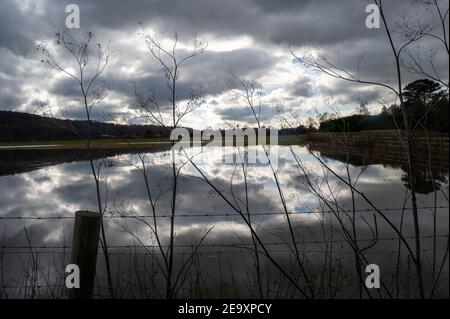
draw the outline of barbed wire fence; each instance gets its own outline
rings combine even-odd
[[[60,255],[65,256],[69,255],[72,245],[9,245],[0,242],[0,257],[14,255],[18,256],[31,254],[39,255]],[[237,243],[209,242],[204,241],[196,255],[201,256],[243,254],[253,251],[253,243],[241,242]],[[108,245],[111,256],[150,256],[153,254],[145,250],[158,248],[158,245],[135,243],[133,244],[126,244]],[[73,220],[75,216],[0,216],[0,222],[42,222],[63,220],[68,221]],[[330,244],[328,240],[298,240],[296,244],[303,245],[301,250],[302,254],[328,254],[328,250],[321,248],[322,245]],[[178,213],[179,218],[239,218],[240,214],[232,213],[206,212]],[[105,221],[147,218],[170,218],[170,215],[160,214],[155,216],[142,214],[125,215],[114,212],[110,212],[103,217]],[[32,285],[21,285],[7,284],[2,281],[0,286],[4,291],[11,290],[18,290],[30,288],[44,290],[53,287],[65,288],[63,284],[51,283]],[[280,241],[267,241],[263,243],[270,248],[270,252],[276,254],[291,254],[293,249],[283,249],[283,246],[288,246],[286,242]],[[348,239],[333,238],[332,244],[343,244],[339,247],[335,247],[333,254],[338,255],[354,255],[353,251],[344,245],[348,243]],[[301,210],[287,213],[292,216],[296,215],[301,216],[311,214],[316,215],[333,214],[332,210]],[[197,246],[193,244],[175,244],[174,248],[178,250],[175,255],[183,257]],[[399,254],[399,249],[395,250],[383,248],[366,252],[367,255],[381,255],[386,256]],[[448,209],[449,206],[442,205],[434,207],[424,206],[418,208],[421,213],[433,212],[437,209]],[[377,210],[395,214],[411,210],[409,207],[403,208],[382,208]],[[286,212],[258,212],[250,214],[254,216],[284,216]],[[444,235],[422,235],[420,239],[438,240],[448,238],[449,234]],[[383,242],[398,241],[399,237],[394,236],[379,237],[376,241]],[[431,252],[443,252],[449,247],[436,247],[432,249],[421,249],[424,254]],[[225,286],[212,286],[204,284],[204,289],[229,289]],[[354,211],[362,214],[375,212],[375,209],[358,209]],[[101,290],[108,288],[97,285],[96,296],[102,296]],[[374,238],[358,238],[357,242],[370,242]],[[407,240],[415,240],[416,236],[403,236]],[[448,282],[448,278],[441,278],[440,283]],[[155,287],[144,287],[144,289],[155,289]],[[165,249],[169,245],[161,245]],[[351,286],[351,284],[343,284],[343,286]]]

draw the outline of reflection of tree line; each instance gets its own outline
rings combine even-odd
[[[320,152],[320,154],[328,158],[351,164],[358,167],[379,164],[395,168],[400,168],[404,173],[401,179],[408,188],[409,182],[407,173],[407,158],[399,139],[395,143],[395,137],[391,139],[388,143],[372,136],[370,143],[362,143],[358,142],[358,138],[354,138],[347,136],[342,138],[338,133],[335,137],[328,136],[326,137],[313,138],[315,141],[310,144],[311,150]],[[415,145],[414,167],[416,172],[415,179],[415,183],[418,193],[426,194],[433,192],[434,188],[433,184],[439,189],[441,183],[447,182],[448,176],[448,137],[436,135],[433,140],[440,139],[440,143],[431,147],[424,145],[427,142],[421,141]]]
[[[136,149],[127,147],[129,148],[99,149],[92,149],[89,151],[85,149],[73,149],[19,150],[1,150],[0,167],[0,176],[17,174],[31,171],[45,167],[65,163],[87,161],[91,158],[95,160],[126,154],[133,154],[144,151],[141,149]],[[171,145],[160,145],[162,146],[153,147],[151,151],[153,152],[167,150]]]

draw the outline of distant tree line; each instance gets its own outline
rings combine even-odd
[[[296,135],[309,133],[317,131],[317,129],[313,126],[311,125],[308,127],[300,124],[298,127],[288,128],[284,128],[279,130],[278,133],[280,135]]]
[[[65,120],[52,118],[28,113],[9,111],[0,111],[0,141],[33,141],[56,140],[68,140],[85,139],[89,136],[87,120]],[[111,138],[142,138],[169,137],[172,128],[155,125],[125,125],[105,122],[93,121],[90,128],[90,135],[92,139]],[[313,126],[308,127],[302,125],[292,128],[283,128],[278,131],[279,135],[294,135],[307,133],[316,130]],[[224,138],[226,130],[222,129],[217,129]],[[191,136],[193,132],[192,128],[187,128]],[[253,128],[257,136],[257,128]]]
[[[84,139],[88,137],[88,125],[86,121],[80,120],[64,120],[45,117],[33,114],[9,111],[0,111],[0,141],[60,140],[80,139]],[[170,134],[170,128],[153,125],[125,125],[93,121],[90,128],[90,138],[139,138],[168,137]]]
[[[298,127],[293,127],[278,129],[278,134],[279,136],[290,135],[296,135],[309,133],[318,131],[317,130],[317,129],[312,126],[307,127],[303,125],[299,125]],[[244,131],[250,130],[254,130],[255,132],[255,136],[258,136],[258,132],[259,128],[255,127],[252,128],[244,127],[240,129]],[[215,131],[221,134],[222,138],[225,138],[226,134],[226,132],[230,130],[228,129],[217,129]],[[268,128],[266,128],[266,136],[270,136],[270,132]],[[204,131],[200,131],[201,135]],[[263,129],[266,127],[260,127]],[[191,134],[192,136],[192,131]]]
[[[449,108],[448,92],[441,89],[439,83],[426,79],[422,79],[413,82],[405,86],[403,93],[406,115],[413,127],[417,127],[418,130],[426,129],[431,131],[440,132],[449,132]],[[389,107],[384,106],[381,113],[377,115],[359,114],[355,114],[350,116],[337,118],[321,117],[319,131],[326,132],[356,132],[366,130],[389,130],[404,129],[404,118],[401,109],[399,105],[394,104]]]

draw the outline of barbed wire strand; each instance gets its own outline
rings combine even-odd
[[[74,219],[75,215],[69,216],[0,216],[0,220],[51,220]],[[176,217],[188,218],[191,217],[240,217],[241,215],[237,213],[185,213],[181,214],[176,214]],[[103,219],[126,219],[147,218],[151,218],[155,217],[160,218],[171,218],[171,215],[121,215],[118,214],[114,215],[107,215],[103,216]],[[369,208],[365,209],[358,209],[354,211],[360,213],[381,211],[390,212],[399,212],[412,210],[412,208],[381,208],[376,210],[374,209]],[[330,210],[325,210],[319,211],[310,210],[304,211],[288,212],[287,214],[291,215],[314,214],[328,214],[334,212]],[[253,216],[284,215],[286,215],[286,212],[261,212],[257,213],[249,213]],[[416,209],[424,210],[449,208],[449,206],[437,206],[429,207],[423,206]],[[338,211],[340,213],[348,213],[353,212],[353,210]]]

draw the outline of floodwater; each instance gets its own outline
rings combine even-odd
[[[371,161],[334,156],[316,149],[315,157],[303,146],[269,146],[274,155],[272,162],[282,195],[282,200],[269,163],[225,163],[224,158],[237,151],[235,147],[206,147],[190,148],[190,153],[175,155],[179,170],[174,223],[174,267],[173,284],[176,297],[244,297],[301,298],[306,296],[320,298],[367,298],[369,293],[376,298],[418,297],[417,272],[411,252],[415,252],[415,236],[411,200],[405,170],[402,164]],[[64,298],[68,294],[64,284],[64,270],[70,259],[74,213],[79,210],[97,210],[97,198],[89,161],[91,157],[100,173],[101,200],[105,209],[104,226],[110,256],[115,296],[122,298],[165,298],[164,262],[152,231],[154,219],[142,171],[144,161],[152,199],[157,199],[155,208],[158,232],[165,252],[170,241],[171,189],[172,181],[172,153],[166,147],[150,150],[109,150],[88,152],[84,150],[0,150],[0,297],[15,298]],[[421,168],[416,182],[421,251],[421,263],[426,297],[448,297],[448,175],[448,162],[441,171],[432,170],[432,174]],[[357,274],[353,241],[348,238],[355,238],[361,264],[376,264],[380,268],[381,289],[365,289],[362,282],[367,275],[361,268],[362,280]],[[105,272],[104,256],[99,248],[94,296],[108,298],[109,292]],[[259,239],[257,260],[251,234],[245,221],[248,217]],[[347,184],[349,177],[357,192],[352,193]],[[240,149],[240,156],[256,146]],[[185,158],[189,155],[197,168]],[[215,188],[206,182],[199,169]],[[405,239],[400,242],[398,231]]]

